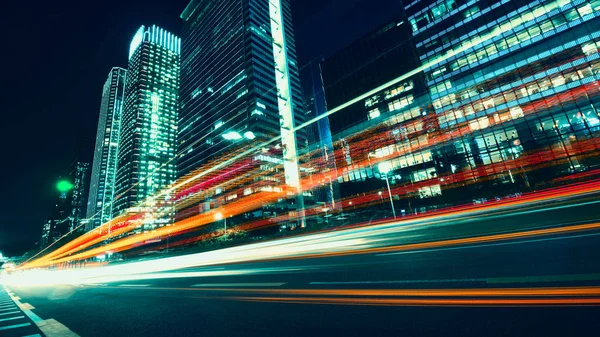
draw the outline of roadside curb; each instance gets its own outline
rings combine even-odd
[[[72,331],[67,327],[54,319],[48,319],[44,320],[34,313],[32,311],[34,307],[28,303],[21,303],[20,300],[21,298],[15,295],[9,288],[5,286],[5,289],[7,293],[11,298],[23,312],[23,313],[29,317],[44,334],[47,337],[80,337]]]

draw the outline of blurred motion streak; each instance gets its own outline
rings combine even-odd
[[[600,305],[600,298],[578,298],[540,299],[416,299],[362,298],[342,298],[308,297],[304,298],[298,297],[234,297],[235,300],[258,302],[281,302],[291,304],[326,304],[349,305],[390,306],[485,306],[489,307],[504,306],[596,306]]]

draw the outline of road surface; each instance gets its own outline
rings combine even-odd
[[[600,204],[594,197],[564,204],[546,204],[542,207],[501,210],[482,214],[424,220],[417,223],[351,229],[351,234],[341,231],[326,237],[333,242],[356,242],[355,250],[342,247],[340,254],[323,249],[305,254],[268,259],[192,267],[147,275],[87,284],[26,287],[13,284],[8,287],[34,308],[35,314],[44,319],[54,319],[81,336],[564,336],[597,335],[600,325],[600,227],[576,227],[598,223]]]

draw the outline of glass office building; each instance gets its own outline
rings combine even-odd
[[[180,16],[184,20],[181,59],[181,90],[178,139],[178,176],[184,177],[218,157],[266,140],[277,139],[272,144],[282,150],[267,166],[275,162],[281,163],[285,172],[285,184],[299,188],[300,172],[297,157],[298,148],[306,145],[306,137],[293,132],[293,127],[304,121],[303,100],[300,84],[289,0],[242,0],[206,1],[192,0]]]
[[[111,70],[105,83],[103,89],[94,156],[91,175],[87,211],[87,217],[86,232],[112,219],[113,201],[115,190],[115,182],[120,128],[126,77],[127,70],[116,67]]]
[[[436,195],[447,187],[445,202],[469,198],[484,200],[491,197],[536,190],[567,181],[576,173],[593,170],[599,166],[597,140],[600,130],[598,110],[600,106],[599,92],[600,66],[598,50],[600,38],[600,0],[580,1],[492,1],[451,1],[416,1],[405,4],[428,85],[431,103],[439,122],[439,131],[428,135],[418,147],[431,149],[436,166],[423,173],[423,180],[443,176],[451,178],[430,186]],[[449,181],[469,185],[470,193],[465,193],[465,189],[451,188]]]
[[[600,0],[582,1],[462,1],[446,0],[442,1],[409,1],[405,3],[406,17],[418,59],[415,68],[386,82],[371,83],[368,91],[384,85],[384,95],[362,96],[360,109],[367,109],[366,121],[342,121],[342,125],[358,123],[336,138],[336,167],[342,172],[341,183],[362,180],[366,177],[388,178],[397,209],[416,211],[463,203],[484,202],[489,199],[534,191],[596,176],[599,168],[600,104],[600,63],[599,59],[600,19]],[[406,79],[417,74],[424,76],[425,89],[413,91],[410,98],[403,100]],[[382,203],[387,192],[383,184],[379,189]],[[348,83],[340,92],[352,89],[353,83]],[[352,92],[350,96],[364,94],[365,90]],[[336,124],[336,117],[331,117],[332,129]],[[387,101],[393,94],[399,97]]]
[[[400,123],[409,123],[421,118],[430,111],[417,104],[427,98],[424,76],[420,73],[409,76],[388,87],[385,84],[417,68],[420,64],[412,38],[412,30],[401,12],[397,18],[362,37],[322,62],[323,77],[327,106],[330,110],[343,105],[361,95],[369,93],[365,98],[361,99],[330,115],[331,132],[336,154],[336,167],[338,168],[341,197],[345,198],[376,190],[386,185],[378,171],[376,162],[384,153],[378,146],[378,141],[371,141],[366,147],[358,144],[362,134],[369,133],[371,129],[391,126]],[[369,151],[374,163],[359,169],[355,168],[355,162],[359,161],[365,151]]]
[[[180,38],[156,26],[147,27],[141,26],[133,38],[130,45],[129,58],[119,144],[114,216],[134,206],[143,211],[145,207],[155,207],[149,198],[175,180],[175,162],[177,123],[179,84]],[[151,229],[171,221],[167,218],[151,219],[145,222],[144,229]],[[161,199],[167,201],[168,195]]]
[[[291,125],[303,121],[303,105],[297,65],[289,0],[198,1],[193,0],[181,15],[184,22],[183,32],[181,90],[181,109],[179,117],[178,157],[178,176],[184,176],[208,160],[232,148],[232,141],[237,139],[239,135],[246,140],[271,138],[281,135],[280,118],[296,118],[286,122]]]
[[[81,225],[86,219],[87,200],[90,174],[90,163],[77,161],[72,166],[70,174],[70,179],[73,183],[73,186],[70,197],[71,201],[71,212],[70,216],[71,220],[70,222],[69,231],[82,231],[85,229]]]
[[[322,65],[323,78],[328,109],[335,108],[416,68],[420,65],[418,59],[415,47],[412,41],[412,32],[404,17],[400,14],[397,19],[385,24],[374,31],[362,37],[335,54],[323,60]],[[425,91],[423,78],[421,74],[417,74],[408,78],[392,88],[384,88],[372,94],[368,98],[344,108],[343,112],[332,114],[329,118],[332,134],[336,136],[352,127],[368,121],[379,122],[384,118],[414,103],[414,99]]]

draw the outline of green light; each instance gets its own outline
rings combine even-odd
[[[69,191],[73,188],[73,184],[67,180],[62,180],[58,182],[56,186],[59,192],[64,193],[68,192]]]

